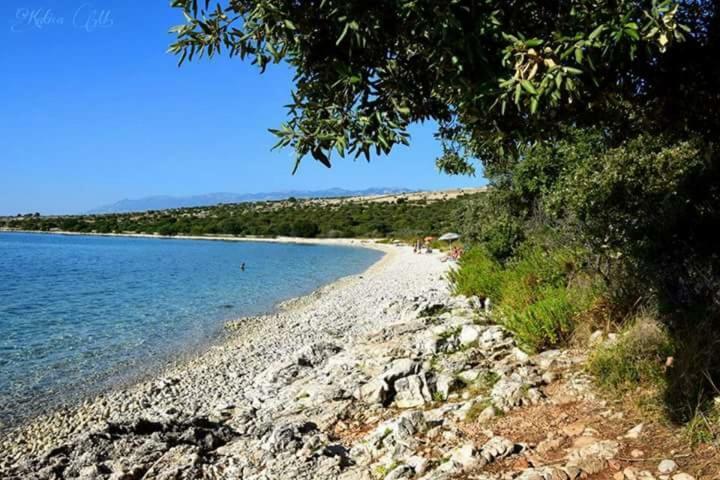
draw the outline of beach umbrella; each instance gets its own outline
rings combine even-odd
[[[450,232],[446,233],[439,237],[439,240],[444,241],[452,241],[456,240],[460,238],[460,235],[456,233]]]

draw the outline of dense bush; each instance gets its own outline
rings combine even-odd
[[[477,296],[481,298],[489,298],[495,301],[500,295],[502,280],[502,267],[481,247],[475,247],[466,252],[460,261],[460,268],[451,271],[449,275],[452,282],[453,282],[456,293],[468,296]]]
[[[665,327],[658,323],[654,315],[639,315],[623,331],[616,342],[601,346],[591,356],[587,368],[594,376],[602,387],[614,392],[634,389],[641,384],[651,388],[664,385],[664,367],[667,357],[671,356],[674,350],[672,341]]]
[[[464,209],[463,219],[472,219],[463,230],[487,257],[470,256],[453,277],[461,293],[491,292],[498,299],[496,315],[527,347],[544,349],[567,340],[580,325],[585,336],[598,325],[593,319],[597,289],[601,289],[606,328],[618,328],[624,332],[619,343],[592,354],[589,369],[608,391],[650,384],[657,393],[653,401],[662,400],[669,418],[696,426],[698,416],[717,418],[714,400],[720,380],[720,256],[714,230],[720,223],[720,168],[716,146],[697,137],[640,132],[618,141],[602,129],[569,128],[561,139],[524,146],[522,159],[492,179],[493,189]],[[563,257],[537,256],[537,244],[553,238],[547,252],[572,252],[572,274],[568,278],[561,267]],[[652,313],[652,321],[631,321],[639,310]],[[665,358],[673,353],[674,360],[670,368],[664,368]]]
[[[578,253],[564,248],[548,249],[539,245],[528,245],[520,251],[515,258],[503,265],[498,262],[482,247],[474,247],[462,258],[459,269],[449,274],[457,292],[489,299],[496,313],[496,318],[514,333],[523,346],[529,350],[536,351],[568,343],[573,334],[576,318],[590,307],[598,293],[592,283],[586,283],[581,287],[572,282],[577,274],[575,263]]]

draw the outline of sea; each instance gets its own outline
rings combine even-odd
[[[115,237],[0,232],[0,430],[18,425],[34,416],[68,405],[122,384],[135,381],[155,370],[202,351],[221,339],[225,321],[272,311],[282,301],[303,295],[342,277],[362,272],[379,259],[383,253],[370,249],[346,246],[279,243]]]

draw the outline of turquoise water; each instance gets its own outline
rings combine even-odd
[[[185,353],[201,349],[221,334],[223,323],[230,319],[269,311],[281,300],[305,294],[340,277],[360,272],[379,259],[382,254],[373,250],[336,246],[77,236],[10,233],[0,233],[0,427],[13,425],[29,416],[137,377],[150,368],[164,365]],[[245,261],[246,271],[239,269]]]

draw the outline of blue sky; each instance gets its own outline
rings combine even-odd
[[[80,212],[122,199],[162,194],[183,195],[217,192],[257,192],[289,189],[360,188],[383,186],[434,189],[482,185],[482,178],[454,177],[439,174],[433,162],[440,148],[432,136],[434,125],[419,125],[412,130],[412,147],[395,150],[389,157],[375,158],[370,162],[337,159],[331,170],[308,158],[292,177],[293,151],[269,151],[275,139],[267,130],[283,121],[291,87],[291,71],[285,66],[275,66],[262,75],[252,66],[237,59],[218,58],[177,67],[175,58],[165,52],[172,39],[167,29],[183,21],[180,12],[168,7],[169,1],[83,0],[6,0],[0,3],[1,74],[0,79],[0,214],[39,211],[47,214]]]

